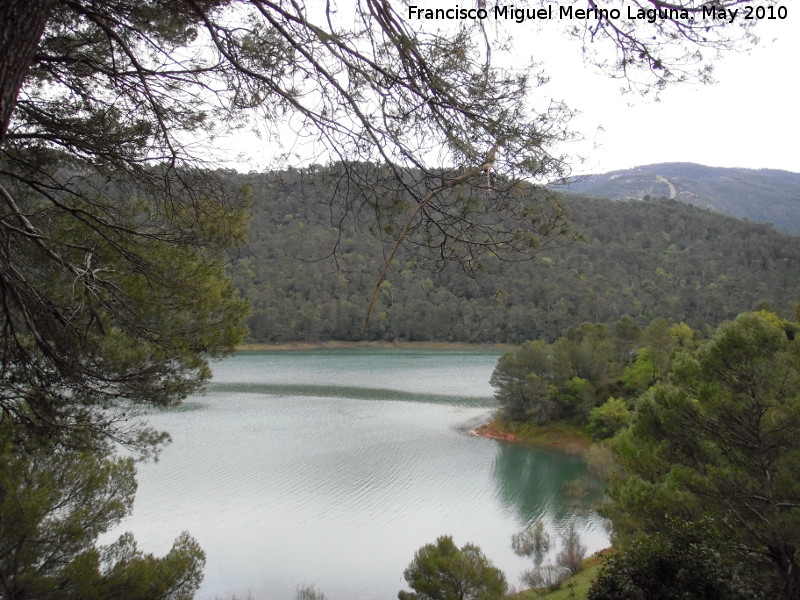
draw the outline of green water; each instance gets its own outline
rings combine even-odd
[[[498,355],[463,352],[343,351],[244,353],[215,365],[214,379],[205,395],[189,399],[187,409],[148,415],[153,424],[172,433],[173,441],[156,464],[141,465],[135,512],[119,529],[133,531],[143,550],[164,554],[180,531],[190,530],[207,553],[206,575],[198,599],[252,594],[255,599],[292,599],[297,585],[314,583],[331,600],[394,598],[404,585],[402,573],[417,548],[443,534],[453,535],[457,543],[476,542],[515,585],[526,562],[510,551],[510,536],[529,522],[543,520],[554,533],[571,520],[576,521],[591,552],[607,545],[609,538],[592,507],[601,492],[590,478],[588,495],[578,500],[565,496],[563,483],[587,476],[582,462],[574,457],[487,440],[470,435],[471,430],[489,418],[494,403],[488,380]]]

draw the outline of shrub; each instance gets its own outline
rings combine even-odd
[[[397,596],[401,600],[500,600],[508,588],[504,574],[491,563],[477,546],[469,543],[458,549],[450,536],[440,536],[434,544],[428,544],[420,548],[404,573],[404,577],[408,584],[415,592],[400,591]]]

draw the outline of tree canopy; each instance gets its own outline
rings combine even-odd
[[[394,267],[381,286],[367,332],[363,327],[364,311],[388,246],[365,232],[365,227],[377,228],[376,220],[360,228],[349,222],[331,224],[329,203],[331,187],[327,168],[319,166],[302,170],[289,169],[269,175],[226,175],[232,186],[248,184],[251,190],[248,240],[229,265],[236,286],[251,305],[248,341],[259,343],[340,340],[499,342],[517,343],[538,339],[551,342],[584,322],[601,322],[613,327],[627,313],[619,351],[633,353],[642,345],[634,332],[659,316],[670,323],[682,322],[709,335],[716,326],[766,299],[779,313],[788,315],[800,292],[797,264],[800,259],[800,238],[777,233],[768,225],[745,222],[670,200],[615,202],[604,199],[564,196],[560,201],[575,231],[581,233],[583,240],[541,248],[534,261],[485,260],[477,277],[472,279],[455,263],[436,269],[422,248],[408,247],[397,252]],[[337,242],[337,256],[323,259]]]
[[[797,325],[780,320],[775,314],[764,311],[744,314],[720,327],[712,340],[697,351],[676,357],[667,379],[649,389],[640,399],[629,427],[614,438],[614,454],[627,475],[610,487],[610,502],[602,511],[613,520],[616,534],[622,541],[639,532],[660,533],[670,528],[669,518],[690,521],[710,516],[727,540],[725,551],[758,573],[753,585],[778,598],[796,598],[800,588],[797,547],[800,524],[800,487],[797,480],[798,441],[797,432],[800,425],[800,357],[796,335]]]
[[[555,421],[572,421],[580,425],[589,424],[588,430],[598,437],[609,437],[626,425],[630,417],[627,402],[632,402],[638,394],[663,377],[670,366],[675,350],[693,348],[698,333],[684,324],[670,326],[664,319],[656,318],[642,331],[630,317],[624,316],[611,327],[604,324],[583,323],[570,329],[552,345],[541,340],[531,341],[502,355],[489,381],[496,388],[495,397],[499,404],[499,416],[507,420],[547,425]],[[614,393],[628,399],[613,398]]]
[[[119,523],[132,509],[136,487],[134,462],[131,458],[103,457],[95,453],[65,448],[54,449],[28,440],[19,440],[7,422],[0,426],[0,596],[13,600],[100,600],[110,598],[124,598],[142,600],[189,600],[201,583],[205,556],[195,540],[185,533],[177,538],[171,551],[162,559],[139,551],[131,534],[125,533],[108,546],[94,547],[97,537]]]
[[[426,544],[417,551],[412,561],[404,572],[404,578],[415,593],[400,591],[397,596],[402,600],[500,600],[508,587],[504,574],[491,563],[477,546],[468,543],[458,549],[451,536],[441,536],[432,544]]]
[[[720,551],[725,545],[712,521],[692,523],[672,521],[663,532],[640,537],[624,549],[619,549],[608,556],[587,595],[587,600],[644,600],[652,598],[663,600],[676,600],[690,598],[700,600],[753,600],[760,596],[753,594],[745,564],[732,561],[731,557]]]

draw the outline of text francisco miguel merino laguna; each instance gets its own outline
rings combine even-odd
[[[457,5],[450,8],[439,8],[433,9],[412,5],[408,5],[408,20],[483,20],[491,17],[497,20],[511,20],[521,23],[527,20],[564,19],[595,19],[614,20],[622,18],[646,20],[651,23],[659,19],[665,19],[695,21],[695,16],[704,19],[723,19],[727,21],[733,21],[739,11],[738,9],[726,9],[711,5],[701,7],[702,12],[673,8],[645,9],[628,6],[623,12],[619,9],[591,8],[581,9],[570,5],[564,6],[549,4],[539,8],[516,8],[512,5],[496,6],[489,8],[464,8]]]

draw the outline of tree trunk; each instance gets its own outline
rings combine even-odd
[[[796,562],[796,550],[794,546],[790,544],[767,544],[768,551],[770,556],[775,563],[781,577],[782,585],[779,596],[780,600],[797,600],[800,596],[800,571]]]
[[[32,62],[49,17],[56,3],[55,0],[1,0],[0,5],[0,148],[4,144],[12,113],[23,82]]]

